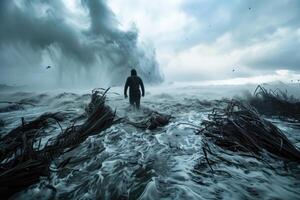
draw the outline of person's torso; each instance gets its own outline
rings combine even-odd
[[[129,79],[129,93],[132,94],[139,94],[140,92],[140,78],[137,76],[130,76]]]

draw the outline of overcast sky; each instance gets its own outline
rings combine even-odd
[[[232,0],[228,1],[216,0],[125,0],[110,0],[109,4],[115,13],[121,24],[125,29],[135,24],[139,30],[141,39],[150,42],[155,46],[158,60],[165,73],[166,79],[179,81],[196,80],[226,79],[252,77],[256,81],[263,79],[267,81],[274,79],[295,79],[300,77],[296,75],[300,72],[300,0]]]
[[[32,84],[39,82],[58,82],[57,77],[65,81],[70,79],[72,84],[83,78],[87,80],[100,80],[108,77],[112,80],[118,80],[120,84],[134,65],[143,77],[152,82],[163,78],[167,81],[198,81],[233,80],[225,83],[237,83],[273,81],[273,80],[298,81],[300,72],[300,0],[232,0],[228,1],[216,0],[64,0],[0,0],[0,54],[1,64],[0,73],[1,83]],[[45,71],[47,65],[54,67]]]

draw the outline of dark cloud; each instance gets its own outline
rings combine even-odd
[[[42,17],[38,17],[33,4],[35,1],[30,3],[26,2],[22,8],[18,7],[13,1],[7,0],[3,0],[0,5],[2,9],[0,16],[1,29],[0,34],[1,47],[4,48],[10,44],[20,44],[29,45],[34,49],[38,51],[48,48],[51,45],[55,45],[59,46],[66,57],[70,57],[79,61],[80,62],[87,64],[94,61],[93,49],[82,41],[80,37],[80,33],[70,26],[65,23],[64,19],[54,13],[57,7],[45,1],[39,6],[50,6]]]
[[[113,13],[107,6],[105,0],[81,0],[82,7],[89,15],[90,28],[86,29],[67,23],[68,16],[68,12],[63,3],[57,0],[42,0],[22,1],[2,0],[0,3],[0,42],[1,74],[2,78],[7,80],[9,75],[17,71],[21,71],[27,74],[27,78],[36,74],[29,74],[45,62],[45,56],[58,68],[58,78],[67,80],[77,78],[76,82],[80,84],[87,82],[91,79],[97,79],[97,74],[101,74],[102,78],[106,77],[111,84],[118,84],[122,83],[132,67],[136,67],[138,71],[146,81],[153,82],[161,81],[162,77],[159,70],[156,60],[154,50],[147,50],[138,45],[138,35],[136,30],[122,31],[118,29],[118,24]],[[20,60],[15,61],[14,57]]]

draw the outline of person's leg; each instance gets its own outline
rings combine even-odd
[[[140,107],[140,101],[141,97],[139,95],[136,99],[136,106],[138,110]]]
[[[134,100],[135,100],[133,96],[131,95],[130,94],[129,99],[130,105],[133,106],[134,104]]]
[[[134,109],[137,109],[137,99],[136,95],[134,96],[133,97],[133,105]]]
[[[135,94],[131,94],[130,97],[131,101],[130,99],[131,103],[132,106],[133,104],[134,108],[135,108],[139,109],[140,105],[140,101],[141,95],[138,93],[133,93]]]

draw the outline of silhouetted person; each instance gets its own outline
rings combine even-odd
[[[124,91],[125,98],[127,98],[127,90],[129,86],[129,101],[131,105],[136,106],[139,110],[140,105],[140,101],[141,95],[140,86],[142,91],[142,96],[144,97],[145,92],[143,83],[142,79],[138,76],[137,77],[137,73],[135,69],[132,69],[131,72],[131,76],[128,77],[125,84]]]

